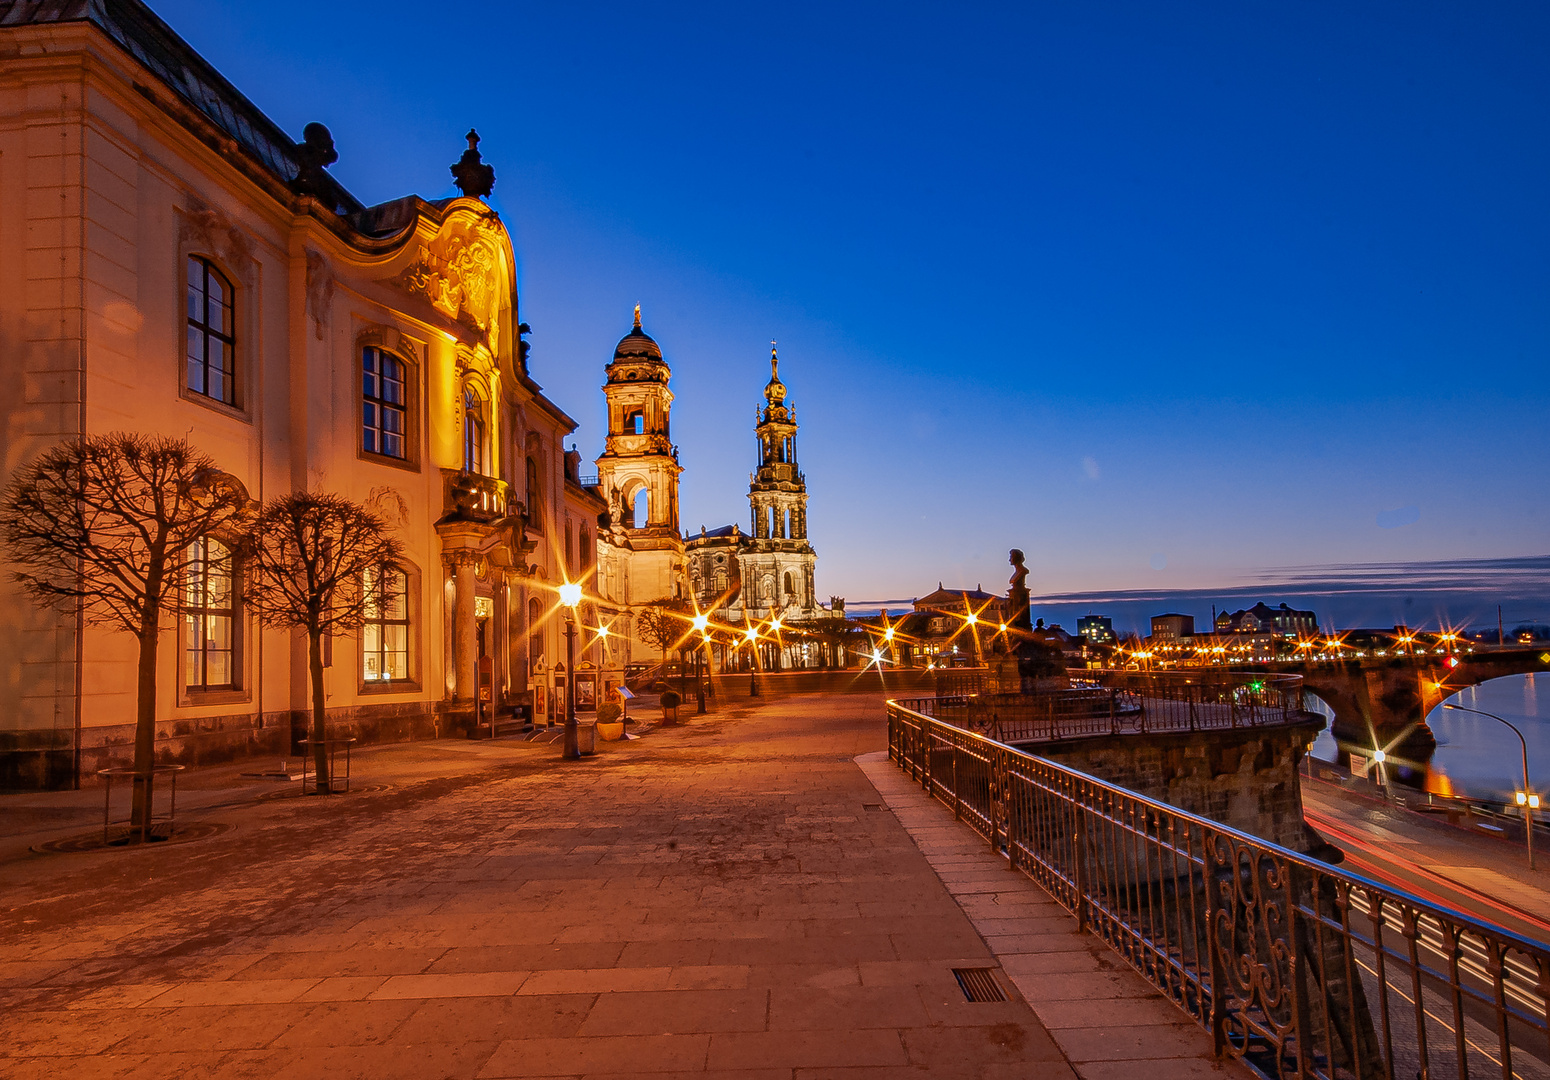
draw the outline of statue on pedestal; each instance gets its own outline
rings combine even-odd
[[[1030,595],[1025,583],[1029,572],[1024,564],[1024,553],[1019,549],[1012,549],[1009,553],[1009,562],[1015,568],[1009,583],[1007,624],[1009,628],[1024,632],[1030,632]]]

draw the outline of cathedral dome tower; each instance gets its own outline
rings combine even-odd
[[[772,342],[770,379],[764,389],[765,406],[756,414],[756,440],[758,467],[750,478],[751,540],[742,562],[745,604],[771,614],[787,612],[809,616],[817,610],[813,581],[816,556],[808,540],[806,478],[797,463],[797,426],[794,409],[787,399],[787,388],[780,378],[778,354]]]
[[[604,391],[609,418],[604,450],[597,462],[600,486],[607,499],[612,523],[624,527],[636,552],[657,551],[661,555],[639,558],[634,572],[635,592],[642,601],[679,595],[683,546],[679,530],[679,466],[677,448],[672,444],[670,423],[673,394],[669,386],[671,371],[657,342],[642,329],[640,306],[636,304],[633,328],[621,338],[605,371]]]

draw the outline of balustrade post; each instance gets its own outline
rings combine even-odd
[[[1205,888],[1205,906],[1204,919],[1210,978],[1210,996],[1209,1029],[1212,1037],[1215,1056],[1219,1059],[1225,1057],[1228,1051],[1227,1014],[1227,998],[1228,968],[1236,958],[1222,956],[1222,946],[1217,933],[1217,914],[1222,908],[1221,888],[1217,870],[1214,864],[1217,841],[1202,831],[1202,865]]]
[[[1074,861],[1073,874],[1076,892],[1076,913],[1079,934],[1087,932],[1089,924],[1088,912],[1087,831],[1085,808],[1079,799],[1073,795],[1070,800],[1075,817],[1073,841],[1074,847],[1073,857]]]
[[[1304,972],[1305,956],[1302,946],[1309,931],[1305,925],[1306,918],[1298,902],[1307,871],[1288,860],[1279,867],[1285,886],[1283,901],[1286,913],[1285,954],[1287,958],[1287,983],[1292,995],[1292,1016],[1297,1058],[1297,1076],[1308,1077],[1313,1075],[1311,1039],[1313,1035],[1309,996],[1318,982],[1313,971]]]

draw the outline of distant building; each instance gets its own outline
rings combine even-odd
[[[1088,615],[1077,618],[1078,635],[1093,644],[1112,644],[1117,640],[1113,627],[1111,618],[1097,615]]]
[[[1261,602],[1250,608],[1231,613],[1223,612],[1216,617],[1215,630],[1217,634],[1271,634],[1279,636],[1295,636],[1317,634],[1318,628],[1315,612],[1293,609],[1284,603],[1272,608]]]
[[[975,590],[959,589],[945,589],[940,582],[937,590],[915,600],[913,605],[916,612],[940,612],[961,617],[970,612],[977,614],[978,621],[999,624],[1006,622],[1009,617],[1008,598],[985,592],[978,585]]]
[[[1195,632],[1193,616],[1174,613],[1170,613],[1151,617],[1151,637],[1153,642],[1181,642],[1193,637]]]

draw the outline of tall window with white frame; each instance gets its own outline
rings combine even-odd
[[[236,685],[236,591],[234,587],[234,556],[230,549],[215,539],[205,538],[194,542],[184,587],[183,612],[185,664],[184,685],[189,691],[232,690]]]
[[[237,405],[233,293],[230,283],[207,259],[190,255],[187,265],[186,385],[189,390],[228,405]]]
[[[365,451],[399,459],[406,458],[406,364],[395,355],[368,346],[362,352],[362,446]]]
[[[390,564],[367,572],[366,593],[370,599],[366,607],[362,636],[364,654],[363,675],[366,682],[384,682],[405,681],[409,679],[409,647],[410,625],[408,605],[408,576],[401,568]]]
[[[464,387],[463,411],[464,415],[464,471],[483,475],[485,467],[485,422],[483,412],[483,402],[476,389],[470,384]]]

